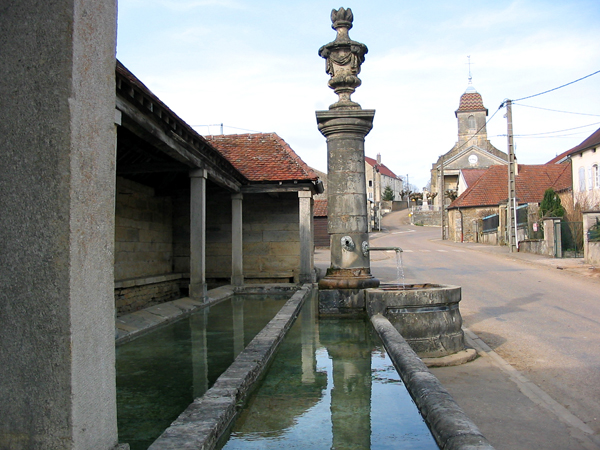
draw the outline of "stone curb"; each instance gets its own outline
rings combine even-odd
[[[478,355],[476,350],[471,348],[467,348],[467,349],[448,356],[433,358],[421,358],[424,364],[428,367],[445,367],[461,365],[474,360]]]
[[[390,322],[380,314],[371,316],[371,322],[382,340],[390,358],[422,415],[438,445],[441,450],[493,450],[493,448],[448,392],[420,359]]]
[[[174,450],[199,449],[208,450],[214,448],[220,436],[230,425],[272,358],[279,345],[294,322],[303,304],[312,291],[312,284],[305,284],[298,290],[267,325],[238,356],[229,368],[220,376],[212,387],[201,397],[196,399],[147,450]]]

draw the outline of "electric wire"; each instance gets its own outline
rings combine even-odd
[[[600,117],[600,114],[594,114],[584,113],[565,111],[546,108],[533,106],[531,105],[517,104],[516,106],[526,107],[531,108],[549,111],[554,112],[564,113],[568,114],[581,115],[587,116]]]
[[[540,133],[522,134],[515,134],[512,136],[517,137],[521,137],[538,136],[552,134],[557,133],[561,133],[566,131],[570,131],[574,130],[588,127],[593,126],[600,124],[600,122],[590,124],[561,130],[560,130],[545,132]]]
[[[562,85],[552,89],[532,95],[524,97],[519,99],[513,100],[513,103],[516,102],[535,97],[557,90],[575,83],[583,80],[599,73],[600,73],[600,70],[583,77],[568,83]]]

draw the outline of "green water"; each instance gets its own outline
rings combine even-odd
[[[226,450],[311,449],[379,449],[430,450],[438,448],[421,416],[400,379],[375,332],[368,321],[344,319],[316,319],[315,302],[308,302],[282,344],[267,374],[242,411],[231,432],[229,439],[222,448]]]
[[[187,318],[164,327],[128,343],[118,346],[116,350],[117,392],[117,406],[119,441],[130,444],[132,450],[146,450],[150,445],[187,407],[197,397],[201,396],[231,364],[237,355],[274,316],[289,296],[242,296],[205,309]]]

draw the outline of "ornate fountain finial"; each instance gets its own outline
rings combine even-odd
[[[369,51],[364,44],[349,39],[348,30],[352,28],[353,16],[351,8],[340,8],[331,12],[332,27],[337,33],[336,40],[319,48],[319,55],[326,59],[326,71],[331,77],[328,84],[339,97],[339,101],[329,107],[329,109],[361,109],[359,104],[351,101],[350,97],[357,87],[361,85],[361,81],[357,76],[360,72],[361,65],[364,61],[364,55]]]

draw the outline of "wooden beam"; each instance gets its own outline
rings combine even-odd
[[[218,165],[208,155],[204,155],[178,135],[171,131],[166,131],[148,116],[126,100],[117,95],[116,101],[117,107],[123,114],[122,126],[174,159],[184,164],[190,168],[203,168],[208,171],[209,179],[213,182],[232,192],[240,192],[243,178],[241,174],[237,177],[235,169],[231,166],[231,173]],[[222,156],[223,167],[231,164]]]

